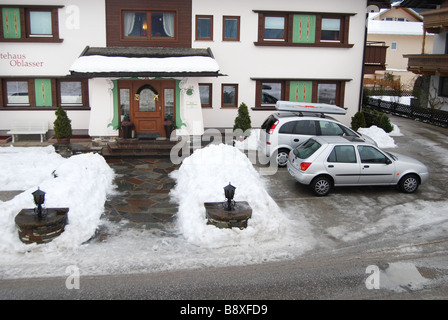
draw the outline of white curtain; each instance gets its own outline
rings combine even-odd
[[[125,13],[124,16],[124,36],[129,36],[133,30],[134,28],[135,19],[136,15],[135,13]]]
[[[170,37],[174,37],[174,14],[172,13],[164,13],[163,16],[163,25],[165,33]]]

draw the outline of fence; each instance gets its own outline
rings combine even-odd
[[[372,108],[381,112],[395,115],[409,118],[423,122],[442,127],[448,127],[448,112],[446,111],[411,106],[394,102],[385,101],[379,99],[367,98],[364,103],[364,107]]]

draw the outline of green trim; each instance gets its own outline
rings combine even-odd
[[[175,124],[176,128],[180,129],[183,126],[188,126],[182,121],[180,108],[181,92],[181,88],[179,87],[180,81],[181,80],[175,80],[176,82],[176,119]]]
[[[114,130],[118,130],[120,126],[119,119],[119,104],[118,85],[118,80],[113,80],[113,107],[114,113],[112,121],[109,125],[108,123],[108,127],[112,126]]]

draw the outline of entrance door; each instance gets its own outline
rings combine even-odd
[[[135,81],[133,84],[133,98],[131,104],[131,120],[134,124],[137,135],[141,136],[145,134],[156,133],[160,133],[160,135],[165,136],[163,124],[164,118],[163,120],[164,113],[162,101],[162,93],[160,89],[160,83],[156,81]]]

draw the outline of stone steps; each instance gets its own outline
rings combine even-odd
[[[104,158],[125,158],[164,157],[170,157],[170,154],[174,146],[178,145],[178,141],[163,140],[129,139],[125,139],[119,138],[114,142],[109,142],[106,147],[103,148],[101,152]]]

